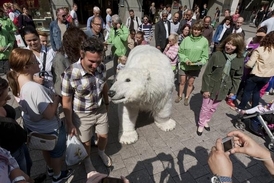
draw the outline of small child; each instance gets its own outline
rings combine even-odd
[[[172,66],[173,71],[175,71],[178,63],[178,53],[179,49],[178,40],[178,35],[176,34],[171,34],[168,38],[169,42],[165,48],[163,53],[169,58],[171,66]]]
[[[135,38],[137,46],[138,45],[146,45],[147,43],[144,39],[144,32],[140,31],[139,30],[136,34]]]
[[[136,31],[133,29],[134,30],[130,30],[130,33],[127,40],[129,50],[133,49],[136,45],[135,40]]]
[[[127,59],[127,57],[123,55],[124,56],[120,56],[118,59],[119,63],[117,66],[117,73],[116,71],[117,75],[119,71],[123,69],[124,69]]]
[[[240,114],[241,115],[248,114],[252,114],[257,112],[261,114],[266,112],[273,111],[274,113],[274,101],[272,101],[266,105],[259,105],[257,106],[246,110],[236,109],[236,112]]]

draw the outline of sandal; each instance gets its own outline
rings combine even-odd
[[[188,98],[185,98],[184,101],[184,105],[187,106],[189,105]]]
[[[182,97],[177,96],[179,97],[175,100],[175,103],[179,103],[182,99]]]

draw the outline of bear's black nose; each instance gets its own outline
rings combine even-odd
[[[108,93],[109,97],[112,97],[117,93],[113,90],[109,90]]]

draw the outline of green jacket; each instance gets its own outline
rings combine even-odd
[[[120,28],[116,30],[113,28],[112,27],[109,33],[109,37],[107,41],[108,43],[112,44],[112,52],[113,54],[119,56],[126,55],[127,49],[127,40],[129,33],[129,32],[128,28],[123,25],[122,24]]]
[[[208,52],[209,48],[208,41],[205,37],[201,36],[197,37],[193,37],[192,35],[185,38],[180,45],[180,47],[178,53],[179,58],[180,62],[180,66],[181,70],[187,71],[190,70],[200,70],[203,65],[205,65],[208,59]],[[198,64],[196,65],[186,65],[186,61],[190,60],[192,63]]]
[[[226,98],[227,94],[231,93],[236,94],[237,91],[243,74],[244,61],[243,57],[239,58],[237,57],[231,61],[231,64],[230,77],[226,77],[222,84],[222,78],[223,70],[227,60],[223,53],[224,52],[218,51],[214,53],[213,54],[209,60],[206,68],[203,75],[201,92],[210,92],[210,97],[213,101],[214,99],[218,100],[222,100]]]
[[[0,24],[2,25],[2,29],[5,29],[6,30],[13,35],[14,35],[14,34],[17,30],[16,26],[14,24],[8,17],[4,16],[5,17],[1,17],[0,20]]]
[[[0,47],[4,47],[9,46],[9,49],[5,50],[7,51],[1,52],[0,53],[0,60],[4,59],[8,59],[11,51],[13,47],[15,39],[15,36],[10,34],[9,32],[4,29],[3,28],[0,32]]]

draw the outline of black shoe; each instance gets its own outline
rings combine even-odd
[[[205,130],[210,131],[210,127],[204,127]]]
[[[71,169],[67,169],[69,170],[61,171],[61,175],[57,178],[52,177],[52,183],[59,183],[63,181],[61,180],[67,179],[72,175],[73,171]]]
[[[46,178],[47,177],[45,173],[41,174],[37,177],[35,178],[34,179],[34,183],[40,183],[44,182],[44,181]]]
[[[197,135],[200,136],[201,136],[203,132],[199,132],[197,129]]]

